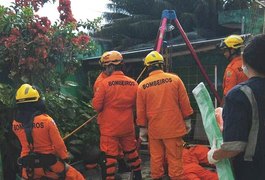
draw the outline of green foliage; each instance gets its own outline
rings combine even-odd
[[[218,24],[218,11],[237,9],[248,9],[253,5],[253,0],[176,0],[121,0],[111,0],[107,6],[109,11],[104,13],[104,17],[109,23],[102,27],[101,31],[96,32],[96,36],[112,39],[113,49],[123,50],[134,49],[136,45],[150,43],[150,42],[154,43],[161,21],[162,10],[174,10],[179,21],[186,33],[192,32],[196,32],[197,36],[196,38],[199,39],[203,38],[208,39],[216,38],[232,32],[225,29]],[[167,36],[177,38],[180,34],[176,27],[176,31],[172,31],[172,36],[168,33],[165,34],[165,40]],[[171,22],[174,26],[175,24]]]
[[[59,83],[63,83],[66,76],[73,73],[82,63],[76,58],[82,55],[87,55],[94,51],[95,47],[94,43],[90,41],[90,38],[87,33],[79,30],[82,27],[93,29],[93,27],[97,28],[100,19],[90,22],[83,23],[69,22],[63,24],[57,21],[53,26],[47,17],[41,17],[34,15],[34,11],[29,7],[25,7],[21,8],[17,7],[11,8],[5,8],[1,6],[0,11],[0,68],[9,68],[10,73],[9,78],[17,84],[28,82],[39,86],[44,89],[56,89]]]
[[[4,107],[10,108],[14,106],[14,90],[10,85],[6,84],[1,84],[0,82],[0,107],[6,106]]]
[[[65,81],[69,75],[74,75],[81,67],[80,57],[86,56],[95,51],[95,44],[90,38],[88,33],[84,30],[93,31],[99,27],[100,19],[94,21],[78,22],[73,18],[69,4],[64,1],[59,5],[61,21],[51,24],[50,20],[46,17],[40,17],[34,13],[40,7],[47,1],[33,1],[29,0],[23,1],[18,0],[14,5],[8,8],[0,6],[0,76],[4,77],[0,83],[0,147],[4,158],[4,169],[7,179],[14,179],[11,176],[18,172],[16,162],[16,157],[19,156],[20,147],[18,142],[12,131],[11,124],[13,119],[15,96],[16,89],[23,83],[27,83],[35,85],[39,87],[45,97],[48,114],[54,119],[63,137],[71,132],[95,114],[88,102],[83,101],[72,96],[67,96],[61,92],[62,86],[66,86]],[[82,144],[98,144],[99,139],[98,128],[94,119],[92,122],[70,137],[66,141],[67,148],[71,151],[71,143],[78,141],[80,145],[75,151],[82,153]]]
[[[3,165],[4,174],[7,179],[11,179],[13,178],[12,173],[14,176],[14,171],[17,170],[17,166],[16,159],[19,155],[20,146],[15,136],[12,132],[11,126],[11,122],[13,118],[14,97],[15,91],[10,85],[0,83],[0,151],[2,155]]]
[[[222,9],[225,10],[233,10],[246,9],[250,7],[252,2],[254,1],[252,0],[221,0],[222,4]]]
[[[88,102],[81,101],[75,97],[65,95],[54,91],[55,92],[44,93],[45,100],[48,113],[55,121],[61,133],[61,136],[64,137],[69,134],[93,116],[95,115],[95,113]],[[4,156],[4,162],[9,161],[8,168],[5,165],[4,170],[7,174],[13,173],[17,169],[16,158],[19,156],[20,148],[19,142],[12,132],[11,125],[13,117],[14,109],[15,89],[8,85],[4,84],[0,84],[0,141],[2,153]],[[99,145],[99,132],[97,124],[95,119],[82,128],[67,139],[65,141],[68,149],[73,156],[73,162],[80,160],[87,144],[94,145]]]
[[[6,140],[5,137],[5,128],[8,127],[12,117],[12,109],[14,106],[14,89],[9,85],[0,83],[0,144],[1,144]]]
[[[126,0],[112,0],[108,5],[110,12],[104,13],[104,18],[110,23],[105,26],[100,31],[96,33],[96,36],[101,36],[111,38],[115,49],[123,50],[127,49],[132,46],[142,43],[150,42],[155,40],[161,21],[162,11],[167,9],[170,10],[175,10],[177,16],[185,31],[190,32],[195,30],[196,26],[195,20],[198,16],[194,15],[195,5],[199,6],[198,2],[202,3],[201,1],[187,0],[181,0],[177,1],[173,0],[158,1],[154,0],[138,0],[134,1]],[[179,31],[173,31],[173,36],[175,37],[179,35]]]
[[[48,110],[48,114],[51,114],[58,126],[61,131],[62,136],[64,136],[70,133],[84,122],[92,117],[95,113],[91,107],[89,103],[79,100],[74,97],[68,97],[62,94],[58,93],[49,93],[45,95],[46,103]],[[82,135],[78,134],[78,138],[91,140],[91,137],[87,137],[91,134],[92,134],[93,138],[98,135],[96,130],[92,128],[91,130],[90,128],[95,125],[95,121],[89,125],[89,133]]]
[[[68,97],[62,94],[50,93],[45,95],[47,108],[48,110],[48,114],[51,114],[58,127],[61,132],[62,137],[64,137],[70,133],[92,117],[96,113],[92,109],[89,103],[79,100],[73,97]],[[95,119],[82,128],[67,139],[66,140],[67,145],[68,149],[72,154],[76,156],[80,156],[83,152],[82,153],[83,147],[87,144],[98,145],[99,141],[99,133],[96,121]]]

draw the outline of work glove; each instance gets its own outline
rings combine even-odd
[[[220,161],[215,159],[214,160],[213,155],[217,148],[216,145],[216,140],[214,137],[213,140],[212,146],[210,150],[209,152],[208,150],[207,156],[208,162],[211,164],[215,164]]]
[[[191,131],[192,127],[191,129],[191,119],[186,119],[185,122],[186,126],[187,134]]]
[[[147,128],[140,128],[139,136],[140,138],[143,142],[147,142],[148,136],[148,132]]]

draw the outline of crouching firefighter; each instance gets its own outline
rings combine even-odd
[[[84,180],[84,177],[75,169],[65,162],[68,158],[68,155],[66,147],[55,123],[51,117],[45,113],[45,106],[44,102],[41,98],[39,91],[34,87],[28,84],[24,84],[17,90],[16,97],[16,105],[17,103],[15,119],[13,122],[13,130],[20,141],[22,148],[19,160],[18,158],[18,163],[22,168],[22,178],[30,180],[37,179],[55,179],[78,180]]]

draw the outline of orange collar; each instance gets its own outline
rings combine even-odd
[[[156,71],[151,71],[153,72],[149,73],[149,77],[150,76],[157,74],[164,73],[164,71],[162,70],[154,70]]]
[[[125,74],[121,71],[115,71],[110,75],[123,75]]]
[[[242,60],[241,56],[237,56],[233,58],[231,62],[239,61],[240,60],[241,61]]]

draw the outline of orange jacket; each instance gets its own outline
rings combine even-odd
[[[136,97],[137,89],[138,85],[136,81],[124,75],[122,71],[115,71],[108,77],[103,80],[100,84],[99,88],[96,92],[92,101],[92,105],[97,112],[102,114],[98,118],[99,127],[101,135],[114,136],[120,136],[128,134],[134,132],[133,112],[136,102]]]
[[[184,118],[190,116],[193,112],[185,87],[181,79],[177,75],[166,73],[161,70],[157,70],[150,73],[148,77],[139,84],[137,95],[137,124],[140,126],[148,126],[148,132],[149,138],[157,139],[166,138],[180,137],[186,134],[186,129],[185,125]]]
[[[204,165],[211,166],[208,161],[207,156],[209,149],[207,146],[203,145],[197,145],[195,146],[188,148],[190,149],[183,148],[182,155],[183,153],[183,162],[184,176],[185,176],[187,180],[218,180],[218,176],[216,172],[213,172],[202,166],[200,165]]]
[[[95,93],[99,88],[100,84],[104,79],[108,77],[104,72],[101,72],[97,78],[94,84],[93,89],[94,95]],[[100,113],[98,113],[98,119],[102,118],[101,117],[99,117],[103,115]]]
[[[51,117],[46,114],[42,114],[37,116],[36,116],[33,121],[33,125],[32,134],[33,140],[34,152],[46,154],[54,154],[59,157],[59,158],[64,159],[68,158],[68,155],[66,147],[63,140],[60,135],[59,131],[55,123]],[[13,120],[12,128],[14,133],[15,133],[19,140],[22,146],[21,157],[28,155],[30,149],[29,149],[25,131],[23,127],[22,123],[20,123],[15,120]]]
[[[209,150],[209,148],[207,146],[203,145],[198,145],[191,147],[187,149],[188,148],[183,148],[183,164],[187,164],[191,163],[202,164],[209,165],[208,159],[207,158],[207,154]]]
[[[225,71],[223,79],[223,95],[226,96],[226,95],[230,89],[231,89],[236,85],[242,82],[247,80],[248,79],[246,75],[243,73],[242,66],[242,60],[240,56],[238,56],[233,59],[232,60],[228,65]]]
[[[210,167],[214,167],[213,165],[209,164],[208,160],[207,155],[210,149],[207,146],[203,145],[196,145],[188,148],[184,147],[182,151],[182,159],[183,171],[183,175],[185,178],[185,180],[218,180],[218,176],[216,172],[206,169],[208,168],[203,167],[203,165]],[[166,164],[164,165],[168,166],[168,159],[166,157]]]
[[[98,89],[101,81],[108,77],[104,72],[101,72],[97,78],[94,84],[93,89],[94,94]]]

